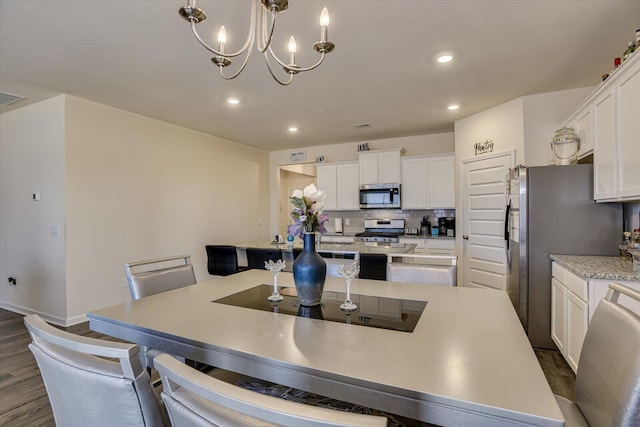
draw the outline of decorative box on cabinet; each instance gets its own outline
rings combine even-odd
[[[401,148],[390,150],[377,150],[359,154],[359,180],[360,184],[400,183],[401,183],[400,162]]]
[[[355,162],[347,162],[343,163],[335,163],[320,165],[317,166],[317,187],[326,192],[325,206],[324,210],[330,211],[337,210],[359,210],[359,186],[358,182],[359,176],[359,165]]]
[[[406,158],[402,160],[402,209],[443,209],[455,207],[454,168],[454,155],[419,157]]]

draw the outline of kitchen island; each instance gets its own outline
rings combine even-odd
[[[427,302],[412,333],[290,315],[225,304],[216,301],[272,281],[272,273],[262,270],[250,270],[88,313],[92,330],[235,372],[325,396],[443,426],[511,426],[515,425],[562,426],[564,421],[551,390],[507,295],[500,291],[357,279],[352,282],[352,293],[365,298],[371,296]],[[327,277],[324,293],[344,293],[344,279]],[[292,273],[280,273],[279,283],[289,289],[294,286]]]

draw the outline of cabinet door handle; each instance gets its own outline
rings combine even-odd
[[[461,237],[465,240],[469,240],[469,236],[468,235],[464,235]]]

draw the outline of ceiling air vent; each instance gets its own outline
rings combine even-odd
[[[352,126],[353,128],[358,129],[364,129],[369,128],[372,126],[368,123],[362,123],[360,124],[356,124]]]
[[[16,95],[3,92],[0,92],[0,105],[8,105],[21,100],[25,98],[24,97]]]

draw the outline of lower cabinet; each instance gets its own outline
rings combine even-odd
[[[574,274],[554,261],[552,265],[551,294],[551,337],[574,372],[577,372],[582,347],[589,323],[598,304],[606,295],[611,280],[591,279],[587,280]],[[622,295],[618,301],[623,305],[636,313],[640,314],[640,304]],[[616,282],[640,291],[640,282],[616,281]]]
[[[562,354],[566,353],[565,349],[566,335],[566,298],[567,290],[565,286],[554,277],[553,276],[551,289],[552,295],[552,303],[551,310],[552,314],[551,329],[551,336],[553,340]]]
[[[566,326],[567,332],[565,349],[566,351],[565,357],[572,368],[576,373],[583,342],[588,326],[588,303],[569,290],[566,295]]]
[[[552,280],[551,335],[558,348],[574,372],[576,372],[589,318],[587,284],[586,280],[580,278],[554,262],[552,266]]]

